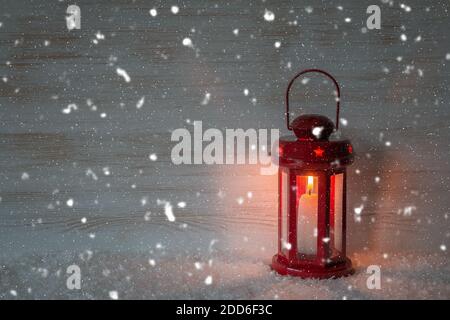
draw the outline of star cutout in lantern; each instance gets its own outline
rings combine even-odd
[[[324,153],[325,150],[320,147],[317,148],[313,150],[313,151],[316,157],[323,157]]]

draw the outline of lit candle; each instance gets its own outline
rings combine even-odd
[[[317,238],[316,232],[317,226],[318,193],[313,193],[314,189],[314,176],[307,176],[307,186],[306,193],[301,196],[298,202],[297,217],[297,245],[299,253],[308,254],[316,254]]]

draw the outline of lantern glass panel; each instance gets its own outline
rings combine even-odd
[[[296,176],[296,195],[297,231],[297,249],[300,254],[308,256],[309,255],[316,255],[317,251],[317,235],[318,213],[318,176]]]
[[[288,222],[289,200],[289,192],[290,188],[289,183],[289,175],[286,171],[282,171],[281,174],[281,232],[280,241],[281,251],[286,254],[289,247],[288,232]]]
[[[331,205],[330,230],[330,235],[332,246],[337,252],[332,255],[339,255],[342,250],[343,238],[342,240],[343,220],[343,204],[344,190],[343,186],[344,182],[344,174],[342,173],[331,176]]]

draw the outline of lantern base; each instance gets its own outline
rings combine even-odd
[[[298,267],[294,267],[290,266],[284,261],[287,259],[277,254],[273,258],[271,268],[281,275],[286,275],[298,277],[303,278],[310,278],[323,279],[344,277],[350,275],[354,274],[354,270],[352,266],[351,260],[347,257],[343,262],[329,267],[325,266],[313,265],[310,264]]]

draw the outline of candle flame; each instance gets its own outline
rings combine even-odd
[[[312,193],[313,189],[314,177],[312,176],[308,176],[307,179],[307,193],[310,194]]]

